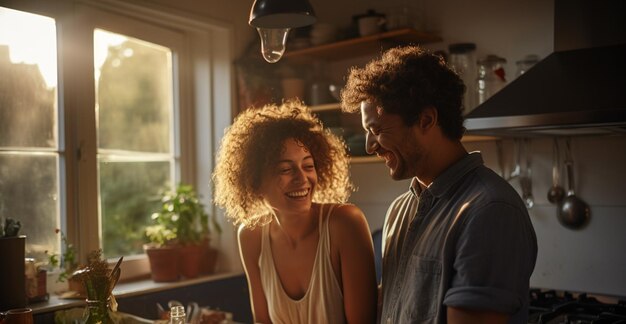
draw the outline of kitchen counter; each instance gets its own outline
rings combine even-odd
[[[234,314],[234,321],[247,322],[251,321],[251,316],[246,279],[243,273],[235,272],[213,274],[197,278],[175,282],[159,283],[154,282],[150,279],[124,283],[118,283],[113,292],[118,303],[118,311],[149,319],[157,319],[156,302],[166,307],[168,300],[177,300],[184,304],[194,301],[200,305],[209,307],[213,309],[220,309]],[[78,299],[64,299],[51,295],[48,301],[31,304],[27,307],[32,308],[35,316],[35,323],[47,323],[54,322],[54,312],[59,310],[85,306],[85,301]]]

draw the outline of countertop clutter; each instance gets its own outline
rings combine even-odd
[[[182,280],[175,282],[155,282],[149,279],[139,281],[120,283],[115,287],[113,294],[116,298],[118,315],[111,315],[114,319],[118,317],[124,322],[139,323],[143,321],[153,322],[164,317],[163,312],[169,311],[168,301],[175,306],[176,300],[181,301],[177,304],[190,305],[195,302],[196,307],[205,318],[204,324],[211,318],[223,317],[236,321],[248,322],[250,308],[247,296],[246,280],[241,273],[218,273],[187,280]],[[62,316],[72,317],[82,315],[86,305],[85,299],[60,299],[57,295],[51,294],[48,301],[29,304],[27,307],[32,308],[36,323],[48,323],[54,321],[55,317]],[[156,304],[160,304],[160,309]]]
[[[126,324],[145,324],[150,323],[163,324],[172,323],[171,318],[171,310],[177,306],[181,306],[183,310],[182,316],[184,323],[191,324],[238,324],[234,322],[232,313],[206,307],[200,307],[197,303],[193,302],[188,303],[186,307],[181,303],[175,300],[168,302],[169,307],[167,311],[158,303],[154,306],[159,309],[160,316],[157,320],[143,318],[135,315],[123,312],[111,312],[111,317],[115,323]],[[80,307],[61,310],[55,312],[55,321],[62,323],[75,323],[83,321],[85,308]]]

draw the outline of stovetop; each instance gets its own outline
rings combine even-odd
[[[598,301],[595,297],[590,297],[586,294],[580,294],[575,297],[574,294],[567,292],[557,293],[555,290],[543,291],[536,289],[530,290],[529,324],[622,324],[626,324],[626,301],[620,300],[615,303],[607,303]]]

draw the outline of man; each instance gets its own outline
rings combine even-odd
[[[383,230],[383,269],[380,314],[382,323],[527,323],[529,279],[535,265],[537,250],[536,237],[525,206],[516,191],[505,181],[485,166],[479,152],[468,153],[460,142],[463,132],[462,99],[465,88],[459,76],[447,67],[441,58],[417,47],[409,46],[388,51],[362,68],[352,68],[342,96],[342,110],[349,112],[360,112],[366,135],[366,151],[384,159],[393,180],[413,178],[409,191],[397,198],[388,209]]]

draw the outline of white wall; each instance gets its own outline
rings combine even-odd
[[[537,235],[539,248],[537,263],[531,281],[532,286],[537,287],[595,293],[619,296],[626,296],[626,254],[624,250],[626,243],[626,222],[624,194],[626,190],[626,173],[622,170],[626,163],[626,135],[609,137],[577,137],[572,139],[572,151],[575,171],[576,195],[589,204],[591,208],[591,220],[585,228],[578,230],[571,230],[564,227],[557,221],[557,207],[547,201],[547,192],[551,185],[552,147],[552,139],[532,139],[531,150],[533,154],[533,193],[536,204],[529,212]],[[481,150],[486,157],[487,165],[499,172],[494,142],[465,144],[469,150]],[[505,141],[506,165],[510,171],[514,163],[512,157],[512,141]],[[515,188],[520,190],[518,181],[511,181]],[[567,181],[562,178],[562,185],[566,187]]]
[[[179,0],[175,1],[167,0],[133,0],[133,2],[145,4],[147,6],[174,13],[179,13],[185,16],[204,17],[213,20],[221,21],[232,25],[234,29],[235,45],[234,51],[237,57],[243,52],[246,46],[256,35],[256,31],[248,25],[248,18],[253,0],[204,0],[200,1],[194,0]]]

